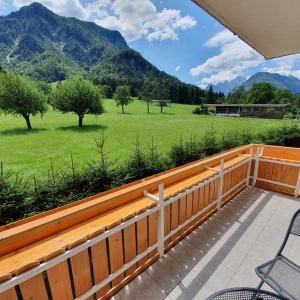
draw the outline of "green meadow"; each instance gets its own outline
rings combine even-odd
[[[260,132],[275,127],[292,124],[290,119],[281,120],[253,119],[192,115],[194,106],[190,105],[173,104],[165,109],[162,115],[158,106],[151,106],[151,114],[146,114],[146,103],[137,100],[125,108],[126,114],[122,114],[120,107],[116,107],[114,100],[104,100],[105,113],[97,117],[93,116],[86,116],[84,120],[84,128],[77,127],[77,117],[73,114],[63,114],[51,109],[42,117],[32,117],[32,123],[33,129],[31,133],[27,131],[23,118],[0,114],[0,161],[4,162],[4,167],[31,177],[34,173],[38,176],[47,175],[52,159],[55,169],[64,168],[70,161],[71,154],[78,167],[84,165],[97,157],[97,148],[94,141],[103,133],[106,138],[105,149],[110,158],[123,161],[134,146],[137,135],[142,146],[150,144],[153,136],[156,145],[162,152],[167,151],[174,142],[180,140],[181,134],[185,140],[192,136],[201,137],[205,131],[213,127],[216,132],[220,134],[228,132],[239,131]]]

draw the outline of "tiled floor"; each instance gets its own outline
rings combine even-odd
[[[155,263],[116,295],[114,299],[118,300],[133,299],[153,300],[160,299],[178,299],[182,300],[193,299],[204,299],[214,292],[225,288],[242,286],[257,287],[259,280],[255,273],[255,267],[274,257],[283,239],[292,215],[300,206],[300,201],[294,198],[258,189],[246,189],[228,204],[217,214],[213,216],[168,252],[165,257]],[[300,245],[295,237],[287,245],[287,255],[300,264],[300,257],[299,253]]]

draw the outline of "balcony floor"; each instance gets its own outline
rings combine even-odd
[[[242,286],[257,287],[259,280],[255,273],[255,267],[268,260],[273,258],[282,242],[292,215],[300,206],[300,201],[295,198],[255,188],[256,189],[247,189],[242,192],[212,217],[179,243],[166,254],[165,258],[156,262],[117,294],[114,299],[118,300],[133,299],[153,300],[162,299],[204,299],[214,292],[225,288]],[[300,263],[300,257],[299,252],[300,244],[296,238],[290,240],[287,246],[287,255],[297,263]],[[263,288],[268,289],[265,284]]]

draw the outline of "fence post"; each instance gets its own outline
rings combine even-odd
[[[158,204],[160,208],[159,211],[158,230],[158,248],[159,256],[161,259],[164,255],[164,185],[162,182],[159,186],[159,200]]]
[[[224,158],[222,158],[220,162],[219,178],[218,193],[217,209],[220,210],[222,201],[223,182],[224,170]]]
[[[249,163],[247,173],[247,177],[246,186],[249,186],[250,176],[252,163],[253,149],[253,145],[250,149],[249,158]]]
[[[255,165],[254,174],[253,176],[252,187],[254,187],[256,183],[257,179],[258,170],[259,164],[259,157],[262,152],[261,151],[261,147],[258,147],[256,151],[255,161]]]
[[[299,171],[298,178],[295,190],[295,192],[294,196],[297,198],[300,192],[300,168]]]

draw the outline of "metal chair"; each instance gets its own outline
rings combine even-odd
[[[233,289],[228,289],[220,291],[212,295],[208,298],[205,300],[279,300],[277,299],[284,300],[288,300],[288,299],[284,297],[270,292],[252,288],[231,288]]]
[[[278,293],[283,296],[289,299],[296,300],[300,300],[300,267],[282,254],[290,235],[300,236],[300,209],[294,215],[292,219],[285,237],[283,242],[281,246],[274,259],[271,260],[256,268],[256,274],[262,279],[258,287],[260,289],[265,282]],[[300,256],[300,250],[299,253]]]

